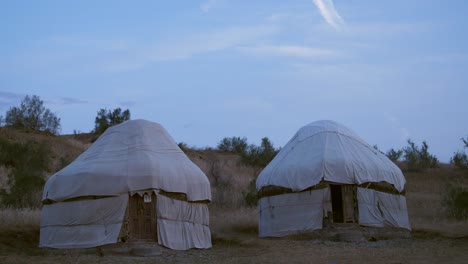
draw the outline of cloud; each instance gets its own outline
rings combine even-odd
[[[269,56],[278,56],[293,57],[309,59],[315,58],[319,58],[332,57],[337,56],[336,52],[330,49],[316,48],[304,46],[288,45],[280,45],[276,46],[268,45],[262,45],[264,46],[244,47],[240,47],[239,50],[246,53],[258,55]]]
[[[10,92],[0,91],[0,100],[3,101],[15,101],[23,98],[25,96],[22,94],[14,93]]]
[[[77,98],[66,97],[62,97],[61,99],[61,103],[64,104],[84,104],[88,103],[88,101],[79,99]]]
[[[205,2],[201,5],[200,9],[205,13],[206,13],[210,12],[213,8],[219,4],[219,0],[209,0]]]
[[[45,103],[49,104],[62,105],[82,104],[87,104],[88,102],[88,101],[77,98],[67,97],[63,97],[58,99],[45,100]]]
[[[3,109],[7,109],[12,106],[19,103],[24,97],[24,95],[23,94],[15,93],[10,92],[0,91],[0,109],[5,110]]]
[[[400,138],[401,141],[405,141],[409,139],[410,138],[410,134],[407,128],[403,127],[400,123],[399,119],[393,115],[387,112],[384,112],[384,116],[391,124],[393,129],[399,132]]]
[[[335,8],[332,0],[313,0],[314,4],[316,5],[325,21],[333,27],[338,30],[339,30],[344,27],[345,24],[344,21]]]
[[[123,101],[119,103],[121,104],[120,105],[124,106],[125,107],[131,107],[136,105],[138,103],[135,101]]]
[[[240,27],[228,28],[220,31],[198,34],[167,43],[158,45],[153,48],[151,58],[158,61],[171,60],[186,59],[198,54],[200,54],[219,51],[243,45],[247,45],[264,37],[270,36],[278,31],[277,27],[269,26],[254,26],[250,27]]]

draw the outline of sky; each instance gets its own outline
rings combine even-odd
[[[300,127],[317,120],[334,120],[350,128],[367,142],[383,151],[405,147],[408,138],[420,145],[425,139],[431,152],[446,163],[455,151],[464,149],[461,137],[468,137],[468,18],[468,1],[395,0],[391,1],[359,0],[284,0],[118,1],[31,1],[0,1],[0,114],[4,116],[9,107],[18,106],[25,95],[38,95],[47,107],[61,119],[61,134],[92,131],[98,109],[130,109],[132,119],[145,119],[163,124],[176,141],[198,147],[215,146],[222,138],[235,136],[246,137],[250,143],[259,144],[262,137],[268,136],[277,148],[285,145]]]

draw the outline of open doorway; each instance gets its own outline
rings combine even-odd
[[[355,196],[356,194],[354,185],[338,185],[330,184],[331,197],[332,203],[333,219],[333,223],[355,223],[356,216],[355,203]]]
[[[129,241],[157,241],[157,232],[156,209],[156,196],[154,193],[150,194],[145,194],[142,196],[135,194],[130,196],[129,205],[128,226],[129,230]]]
[[[344,222],[343,211],[343,201],[342,194],[341,185],[336,185],[330,184],[331,197],[332,203],[332,209],[333,223],[342,223]]]

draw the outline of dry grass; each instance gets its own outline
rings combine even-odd
[[[465,171],[457,169],[450,165],[442,164],[440,168],[418,173],[406,173],[407,185],[407,201],[409,213],[409,217],[412,228],[417,231],[421,231],[434,232],[444,236],[453,237],[468,237],[468,221],[457,221],[448,214],[444,199],[448,189],[451,185],[455,185],[468,187],[468,178]]]
[[[412,239],[403,239],[357,243],[338,242],[322,240],[286,238],[278,239],[258,239],[258,218],[256,208],[245,208],[242,192],[247,190],[248,184],[254,177],[252,169],[241,166],[236,155],[208,150],[204,151],[190,150],[187,154],[205,173],[209,177],[212,184],[213,201],[210,205],[210,224],[213,240],[213,248],[209,250],[174,251],[169,254],[152,258],[137,258],[117,256],[99,256],[68,251],[45,251],[37,248],[39,236],[40,209],[14,209],[8,208],[0,210],[0,263],[57,263],[153,263],[157,262],[174,263],[264,263],[377,263],[468,263],[468,238],[468,221],[456,221],[448,215],[443,200],[448,187],[452,185],[468,186],[468,178],[465,171],[458,170],[448,165],[442,165],[441,168],[420,173],[405,173],[407,180],[407,199],[410,221],[414,231]],[[29,137],[49,140],[55,160],[54,167],[59,165],[60,157],[74,158],[88,147],[92,134],[83,139],[72,136],[57,137],[27,133],[15,133],[9,130],[0,130],[0,135],[15,141],[23,141]],[[6,174],[6,170],[0,170],[0,174]]]
[[[23,208],[19,209],[11,208],[4,208],[0,210],[0,231],[13,231],[38,230],[40,222],[40,209],[33,209]]]
[[[236,209],[222,208],[214,207],[210,207],[210,228],[212,232],[215,237],[222,237],[228,235],[233,236],[247,234],[258,234],[258,229],[257,212],[256,208],[246,208],[244,207]]]

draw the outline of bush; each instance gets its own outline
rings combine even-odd
[[[0,164],[11,169],[7,179],[11,188],[9,192],[4,191],[1,193],[2,203],[7,206],[18,207],[36,207],[40,206],[40,198],[38,197],[44,185],[44,180],[41,173],[48,170],[49,160],[49,149],[46,142],[37,142],[31,141],[24,143],[12,143],[0,138]]]
[[[463,147],[468,148],[468,137],[467,139],[463,138],[460,139],[464,142],[465,146]]]
[[[225,137],[218,143],[217,148],[222,151],[231,152],[240,154],[244,154],[248,146],[247,139],[248,138],[242,137],[244,138],[237,137],[233,137],[229,138]]]
[[[466,153],[464,152],[459,151],[453,154],[455,155],[450,159],[450,163],[453,164],[458,167],[464,169],[468,169],[468,157]]]
[[[404,150],[395,150],[392,148],[385,154],[391,161],[396,162],[402,157],[403,151]]]
[[[48,109],[43,106],[43,102],[38,96],[34,95],[32,97],[26,96],[22,101],[19,107],[12,107],[6,112],[5,121],[5,125],[19,128],[23,128],[35,130],[48,132],[54,134],[58,134],[60,129],[60,119],[53,113]]]
[[[105,109],[100,109],[97,113],[97,115],[95,119],[95,126],[94,133],[99,135],[103,133],[110,127],[124,122],[130,120],[130,116],[131,116],[129,109],[127,109],[122,112],[122,108],[117,108],[113,110],[113,111]]]
[[[404,160],[406,163],[409,171],[421,171],[425,169],[432,168],[436,168],[438,165],[438,161],[436,157],[428,152],[428,145],[424,140],[420,149],[417,145],[408,138],[408,147],[403,148]]]
[[[463,151],[457,151],[451,159],[450,162],[458,167],[463,169],[467,169],[468,167],[468,158],[467,154]],[[465,145],[464,148],[467,148],[468,146],[468,139],[463,138],[461,139]]]
[[[263,167],[267,166],[280,150],[275,149],[272,143],[267,137],[263,137],[260,147],[253,144],[249,145],[245,152],[241,155],[242,159],[242,163],[249,166],[256,167]]]
[[[444,201],[447,207],[449,214],[454,217],[460,220],[464,220],[468,219],[468,190],[462,187],[458,186],[450,186],[445,197]]]
[[[179,142],[178,145],[178,146],[183,152],[187,152],[186,151],[189,147],[187,143],[183,142]]]
[[[243,197],[245,202],[248,207],[253,207],[257,206],[258,198],[256,188],[256,179],[254,179],[250,181],[247,192],[242,192]]]

